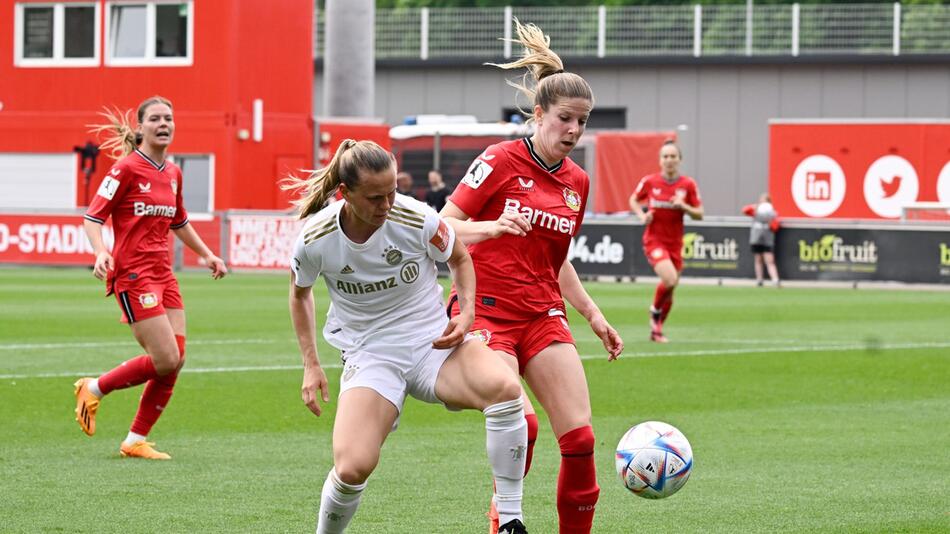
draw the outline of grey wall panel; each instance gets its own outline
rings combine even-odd
[[[821,104],[822,82],[820,69],[810,67],[784,66],[780,69],[779,82],[780,108],[778,117],[783,118],[814,117],[821,117]]]
[[[621,69],[618,73],[622,102],[627,108],[627,129],[632,130],[654,130],[658,128],[659,110],[657,105],[658,85],[658,73],[657,68],[650,66],[633,69]]]
[[[739,83],[737,71],[732,67],[722,67],[706,73],[698,79],[698,94],[697,118],[683,137],[692,141],[693,149],[684,154],[684,168],[688,168],[697,180],[704,202],[714,206],[728,205],[734,200],[737,171],[736,159]],[[705,131],[714,135],[703,135]]]
[[[679,142],[685,153],[685,158],[680,170],[686,174],[697,175],[695,155],[698,141],[696,127],[698,118],[699,92],[698,73],[695,67],[682,68],[674,67],[661,67],[658,72],[658,83],[656,105],[658,111],[657,128],[663,130],[672,130],[681,125],[685,125],[689,129],[678,132]]]
[[[737,214],[742,205],[755,201],[761,193],[767,190],[768,182],[768,119],[780,116],[781,103],[781,78],[779,69],[774,67],[761,67],[754,69],[739,69],[738,98],[739,105],[736,132],[737,143],[735,155],[738,171],[735,177],[734,196],[729,202],[723,205],[731,214]]]
[[[860,66],[834,65],[821,67],[821,116],[831,118],[856,118],[864,116],[864,68]]]
[[[754,200],[766,188],[768,167],[768,121],[774,118],[797,119],[824,118],[950,118],[950,69],[940,64],[765,64],[722,64],[644,65],[580,65],[574,69],[591,83],[599,106],[626,107],[628,130],[671,130],[684,123],[690,128],[680,134],[685,155],[684,170],[700,179],[708,215],[734,215],[741,206]],[[505,85],[505,78],[518,78],[521,72],[501,70],[486,66],[376,66],[375,115],[392,124],[401,124],[405,116],[426,113],[471,114],[483,121],[499,120],[502,108],[515,106],[516,90]],[[317,116],[322,115],[322,98],[314,97]],[[321,91],[322,75],[317,71],[315,91]]]
[[[906,68],[900,65],[891,67],[865,68],[863,86],[864,94],[864,109],[863,116],[873,116],[890,118],[907,116],[907,75]]]
[[[945,67],[940,69],[909,69],[907,81],[907,112],[909,117],[930,118],[950,117],[950,68]]]

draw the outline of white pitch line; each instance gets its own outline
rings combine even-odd
[[[102,342],[83,342],[61,343],[28,343],[0,344],[0,350],[29,350],[52,349],[89,348],[132,346],[139,346],[135,341],[106,341]],[[272,339],[243,339],[221,340],[203,340],[200,339],[188,342],[188,346],[199,345],[225,345],[258,344],[291,342],[291,341]]]
[[[863,344],[839,345],[820,345],[773,347],[744,348],[717,350],[695,350],[648,352],[625,352],[620,359],[639,358],[731,355],[789,352],[814,352],[834,350],[841,351],[865,351],[914,350],[932,348],[950,348],[950,342],[919,342],[917,343],[904,343],[882,344],[878,346]],[[269,366],[248,366],[191,368],[185,367],[182,372],[200,374],[215,373],[278,371],[301,370],[301,365],[273,365]],[[99,375],[101,371],[71,371],[61,372],[26,374],[1,374],[0,380],[9,380],[39,378],[57,378],[91,376]],[[583,360],[606,360],[607,356],[603,354],[592,355],[584,354],[579,357]],[[342,367],[339,363],[323,364],[323,369],[338,369]]]

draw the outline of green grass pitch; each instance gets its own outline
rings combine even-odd
[[[648,284],[590,284],[586,286],[627,343],[622,359],[608,363],[599,343],[577,314],[570,315],[591,388],[601,494],[593,532],[949,532],[950,518],[950,293],[917,291],[683,286],[677,290],[674,310],[666,330],[672,342],[663,347],[647,343],[646,309],[654,289]],[[150,437],[175,458],[170,463],[120,459],[117,446],[127,431],[141,388],[119,391],[102,401],[96,437],[86,438],[73,419],[72,381],[85,374],[99,373],[140,352],[125,325],[117,323],[118,309],[88,270],[0,268],[0,532],[312,532],[322,483],[331,464],[330,440],[335,404],[319,419],[300,402],[300,363],[287,311],[287,276],[238,273],[215,283],[203,272],[180,275],[188,316],[188,362],[170,406]],[[477,412],[452,413],[410,399],[398,430],[389,437],[350,533],[483,533],[491,473],[485,460],[483,417]],[[696,461],[690,482],[671,499],[650,502],[626,492],[614,471],[613,448],[627,427],[647,419],[674,423],[691,441]],[[534,465],[524,487],[527,524],[533,534],[556,533],[555,488],[559,454],[543,414]],[[321,354],[335,393],[340,371],[338,356],[322,343]],[[325,290],[317,291],[318,316],[326,312]]]

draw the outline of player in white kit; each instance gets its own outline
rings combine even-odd
[[[290,311],[304,363],[303,400],[318,417],[321,413],[320,400],[329,401],[329,388],[317,354],[312,286],[322,274],[331,297],[323,337],[340,352],[344,363],[333,435],[334,464],[323,487],[316,533],[342,533],[355,513],[367,479],[379,461],[381,447],[388,434],[396,428],[406,394],[453,409],[481,409],[486,416],[486,445],[496,484],[493,499],[501,516],[499,533],[525,533],[521,508],[523,474],[527,436],[519,379],[500,359],[495,358],[482,340],[465,337],[474,319],[475,273],[465,245],[455,239],[454,231],[428,205],[396,193],[396,168],[392,155],[371,141],[344,141],[327,167],[284,187],[300,191],[300,217],[308,219],[296,242],[291,267]],[[463,312],[449,320],[437,278],[436,261],[448,262]],[[320,209],[338,187],[343,199]]]

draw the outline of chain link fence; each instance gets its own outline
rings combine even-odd
[[[564,57],[709,56],[788,56],[893,54],[950,54],[950,5],[879,4],[805,4],[752,6],[751,11],[744,5],[618,6],[376,9],[376,59],[436,59],[469,58],[502,59],[518,55],[518,47],[502,39],[514,37],[512,18],[536,24],[550,36],[552,48]],[[324,13],[317,11],[314,41],[314,56],[322,57],[321,29],[325,21]]]

